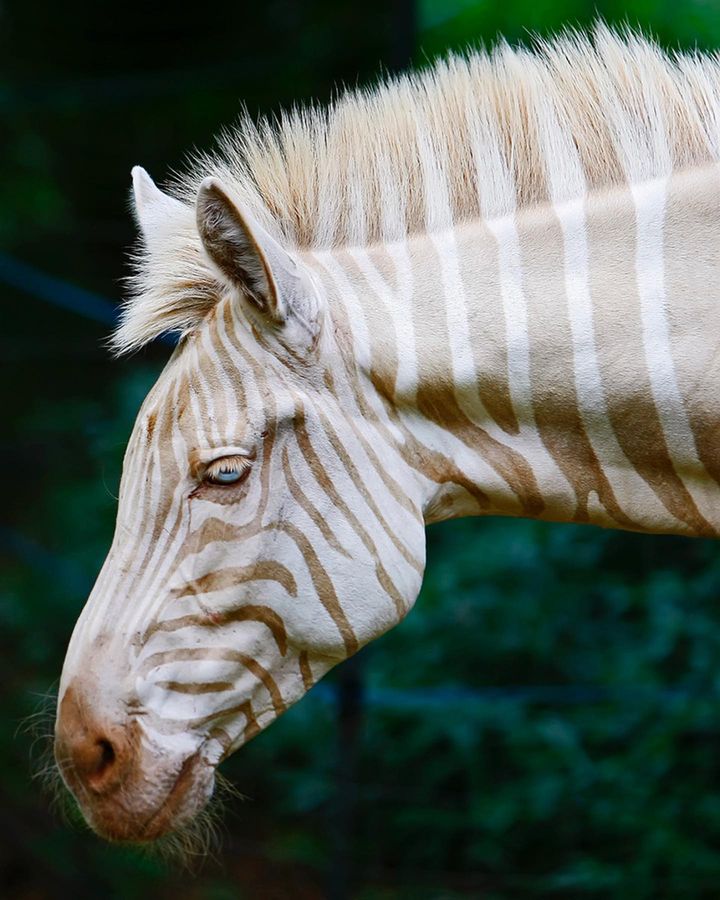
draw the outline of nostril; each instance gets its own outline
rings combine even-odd
[[[116,756],[114,748],[111,742],[105,739],[99,739],[96,743],[99,751],[97,768],[94,775],[100,777],[109,770],[114,764]]]
[[[70,762],[73,770],[78,775],[88,788],[96,792],[104,791],[111,787],[119,773],[118,758],[118,752],[114,743],[105,737],[97,738],[91,735],[84,734],[70,745]]]
[[[88,744],[83,765],[79,767],[88,787],[95,791],[99,791],[108,788],[113,779],[113,775],[115,771],[117,757],[114,745],[111,741],[105,738],[100,738]],[[76,766],[79,761],[76,754]]]
[[[93,715],[89,704],[81,702],[72,688],[68,688],[61,703],[56,734],[56,757],[62,773],[72,790],[83,787],[97,794],[103,794],[113,790],[124,780],[131,764],[132,754],[126,727],[122,724],[100,720]]]

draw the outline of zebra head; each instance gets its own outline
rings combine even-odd
[[[215,766],[283,712],[331,668],[399,621],[416,599],[425,565],[421,478],[406,457],[401,429],[391,419],[387,402],[355,360],[347,319],[340,314],[341,302],[308,256],[287,252],[217,179],[207,178],[197,192],[195,207],[161,193],[142,170],[135,170],[136,206],[146,246],[145,296],[136,301],[135,317],[154,317],[157,332],[182,322],[186,333],[140,411],[125,455],[115,536],[106,561],[71,639],[60,685],[55,750],[60,770],[91,826],[105,838],[149,841],[190,821],[213,792]],[[183,256],[167,250],[179,231],[194,238]],[[166,276],[175,286],[158,287]]]

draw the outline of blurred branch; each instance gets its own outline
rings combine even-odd
[[[30,295],[36,298],[96,321],[113,326],[118,323],[120,306],[112,301],[57,277],[48,275],[34,267],[19,261],[4,253],[0,253],[0,282]],[[172,335],[162,335],[159,340],[174,346],[176,342]]]
[[[24,292],[42,300],[100,322],[112,325],[116,324],[118,319],[118,305],[107,299],[56,277],[48,275],[34,267],[14,259],[5,253],[0,253],[0,282]]]
[[[720,702],[720,698],[712,692],[701,693],[683,688],[660,689],[633,685],[619,685],[612,687],[597,685],[520,685],[508,687],[467,688],[450,686],[399,689],[365,688],[363,694],[363,702],[366,706],[399,710],[426,712],[429,706],[447,707],[453,705],[493,705],[500,702],[531,705],[536,704],[556,706],[608,703],[655,703],[682,702],[702,700]],[[312,695],[322,702],[336,703],[343,688],[334,684],[322,683],[313,688]]]

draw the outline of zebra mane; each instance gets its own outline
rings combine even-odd
[[[558,200],[557,185],[570,184],[575,196],[590,190],[664,176],[676,169],[720,159],[720,59],[697,53],[664,53],[651,41],[629,30],[618,35],[599,23],[588,36],[570,30],[549,41],[535,40],[533,50],[510,48],[507,44],[441,60],[422,72],[388,79],[374,88],[344,92],[330,106],[301,108],[256,123],[246,117],[220,140],[218,153],[200,156],[169,187],[175,198],[161,227],[138,254],[130,299],[111,343],[117,352],[133,350],[166,331],[192,332],[217,302],[218,282],[201,248],[192,208],[200,182],[210,174],[222,179],[232,197],[245,208],[289,251],[319,250],[397,241],[417,233],[440,231],[472,219],[502,217],[523,207]],[[568,171],[577,172],[579,161],[582,179],[564,177]]]

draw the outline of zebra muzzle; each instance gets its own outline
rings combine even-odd
[[[74,793],[101,795],[117,790],[124,780],[132,764],[133,748],[132,734],[121,725],[104,722],[92,712],[91,707],[77,688],[70,686],[65,692],[59,711],[55,739],[55,755],[58,766],[67,784]]]
[[[113,721],[93,711],[93,704],[76,684],[71,683],[65,692],[58,711],[55,742],[55,758],[63,779],[77,801],[89,825],[101,836],[109,840],[141,842],[151,841],[185,823],[204,805],[213,790],[213,767],[204,764],[199,751],[180,758],[161,753],[145,741],[137,718],[127,715],[124,721]]]

